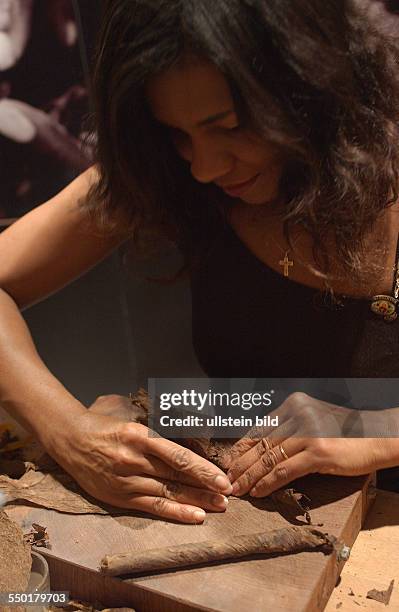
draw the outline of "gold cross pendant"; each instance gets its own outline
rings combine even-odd
[[[284,260],[280,260],[279,263],[280,266],[284,267],[284,277],[289,277],[289,268],[294,266],[294,262],[289,259],[288,255],[289,251],[288,250],[285,254]]]

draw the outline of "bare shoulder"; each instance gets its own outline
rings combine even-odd
[[[41,218],[45,220],[47,216],[51,216],[53,221],[59,218],[59,222],[66,223],[66,227],[71,223],[75,223],[79,220],[81,231],[87,230],[90,233],[95,229],[95,224],[88,213],[85,203],[91,189],[98,182],[99,176],[98,171],[94,165],[87,170],[72,181],[61,191],[41,206],[28,213],[23,220],[31,223]]]
[[[87,271],[108,255],[120,244],[128,239],[128,234],[122,231],[118,235],[101,232],[84,205],[84,201],[93,185],[98,179],[96,167],[91,167],[79,176],[60,192],[52,198],[25,215],[0,235],[0,286],[11,295],[20,306],[25,306],[37,301],[56,291]]]

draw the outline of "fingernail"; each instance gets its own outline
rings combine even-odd
[[[236,482],[235,482],[232,487],[232,493],[233,495],[237,495],[239,493],[240,489],[240,485]]]
[[[225,476],[219,475],[215,478],[215,483],[218,489],[223,492],[229,495],[232,491],[232,486],[230,482]]]
[[[205,520],[206,514],[203,510],[198,510],[193,513],[193,517],[194,517],[196,523],[201,523]]]
[[[226,508],[229,502],[228,498],[226,496],[222,496],[218,495],[213,497],[213,502],[216,507]]]
[[[254,496],[255,497],[257,496],[257,492],[256,488],[252,488],[250,491],[250,496]]]

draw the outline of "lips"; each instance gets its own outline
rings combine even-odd
[[[254,185],[256,181],[259,176],[259,174],[247,181],[233,185],[223,187],[224,191],[230,195],[237,195],[242,193]]]

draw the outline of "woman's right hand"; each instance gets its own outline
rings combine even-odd
[[[57,433],[56,437],[44,442],[48,451],[65,470],[72,475],[82,488],[94,497],[113,506],[142,511],[167,519],[192,524],[204,522],[205,510],[224,512],[228,503],[225,495],[230,495],[232,487],[226,475],[216,466],[187,449],[152,432],[142,424],[123,421],[116,417],[89,411],[74,418],[68,429]],[[108,398],[101,398],[104,404]]]

